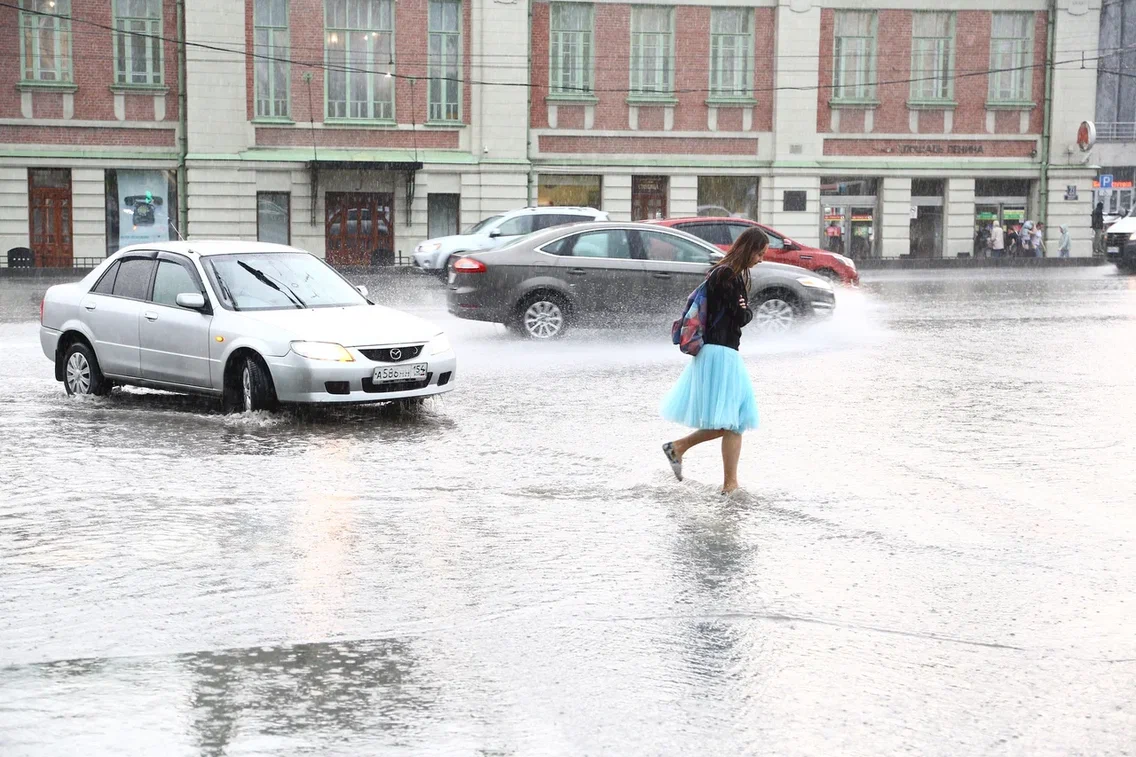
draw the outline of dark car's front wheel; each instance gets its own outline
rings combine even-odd
[[[529,338],[536,340],[549,340],[558,338],[566,332],[569,324],[569,310],[566,302],[560,296],[550,293],[536,293],[526,298],[518,309],[517,324],[520,331]]]
[[[800,317],[800,312],[799,304],[795,296],[786,291],[778,290],[759,293],[751,307],[754,313],[753,325],[761,332],[774,334],[787,332],[796,325]]]

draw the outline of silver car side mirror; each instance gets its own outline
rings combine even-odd
[[[363,285],[360,285],[355,287],[359,294],[364,297],[368,297],[368,291],[369,291],[367,287]]]
[[[176,300],[177,305],[184,308],[196,310],[200,310],[204,308],[206,304],[204,296],[198,292],[182,293],[177,295]]]

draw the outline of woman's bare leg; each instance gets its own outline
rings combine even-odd
[[[681,460],[684,454],[696,445],[719,438],[728,432],[721,430],[698,430],[687,436],[672,442],[676,456]]]
[[[726,431],[722,435],[722,450],[724,477],[722,492],[727,494],[739,488],[737,477],[737,470],[742,447],[742,434]]]

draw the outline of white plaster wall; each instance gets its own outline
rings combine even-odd
[[[776,10],[774,76],[775,93],[758,93],[759,98],[774,97],[774,159],[781,161],[816,160],[822,154],[822,140],[817,134],[817,95],[815,89],[819,74],[818,42],[820,22],[820,7],[805,1],[779,0]],[[801,153],[791,153],[793,144],[801,147]],[[804,89],[793,90],[788,87],[800,87]]]
[[[1091,257],[1093,233],[1091,229],[1092,198],[1093,194],[1092,183],[1095,177],[1095,171],[1088,169],[1058,169],[1050,171],[1048,222],[1045,241],[1048,257],[1058,257],[1061,224],[1068,225],[1071,237],[1071,257]],[[1072,201],[1064,200],[1067,185],[1075,185],[1078,190],[1078,200]]]
[[[94,257],[101,258],[106,256],[106,203],[105,170],[101,168],[73,168],[72,173],[72,212],[74,257]]]
[[[911,179],[904,177],[885,177],[882,182],[880,236],[880,255],[885,258],[897,258],[910,252],[910,229]]]
[[[946,206],[944,210],[945,220],[944,248],[943,258],[956,258],[959,252],[973,253],[974,247],[975,182],[974,178],[952,178],[948,180],[945,200]]]
[[[762,211],[762,221],[778,231],[803,244],[814,246],[820,246],[820,221],[822,209],[820,198],[820,177],[813,175],[776,175],[762,181],[762,187],[768,186],[770,190],[769,215]],[[807,192],[806,212],[784,212],[783,192],[787,190],[802,190]]]
[[[188,212],[190,238],[211,238],[255,240],[257,232],[256,221],[256,170],[235,161],[210,163],[198,163],[188,166],[187,179],[189,199]]]
[[[187,111],[189,150],[191,154],[225,154],[241,152],[249,147],[249,132],[246,93],[246,68],[244,55],[188,46],[186,51]],[[243,3],[232,0],[194,0],[186,3],[186,35],[188,39],[208,40],[211,45],[241,51],[245,48],[245,16]]]
[[[5,253],[13,247],[29,247],[28,187],[27,168],[23,166],[0,166],[0,253]]]
[[[602,178],[602,209],[608,213],[612,221],[626,222],[631,220],[632,178],[630,174],[604,174]]]
[[[528,83],[528,72],[524,64],[502,64],[501,55],[506,52],[513,62],[528,59],[530,38],[528,7],[526,3],[479,0],[472,6],[471,25],[471,80],[485,84],[474,84],[471,99],[473,111],[471,149],[474,155],[493,161],[524,161],[528,159],[527,127],[529,115],[527,89],[523,86],[502,86]]]
[[[682,217],[693,216],[697,214],[697,199],[698,179],[697,175],[671,175],[669,179],[669,205],[668,214],[672,217]]]

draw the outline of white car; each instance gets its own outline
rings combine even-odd
[[[41,345],[69,394],[104,395],[117,383],[220,397],[228,410],[269,410],[280,404],[397,402],[409,405],[455,388],[456,357],[445,334],[429,321],[370,302],[365,286],[356,288],[319,258],[301,250],[280,245],[234,241],[191,241],[132,246],[115,253],[78,283],[50,287],[41,306]]]
[[[496,249],[515,239],[533,232],[562,225],[606,221],[609,217],[606,212],[586,207],[557,207],[546,206],[524,208],[484,219],[463,234],[427,240],[418,245],[413,254],[414,263],[418,268],[445,277],[450,259],[464,254]]]

